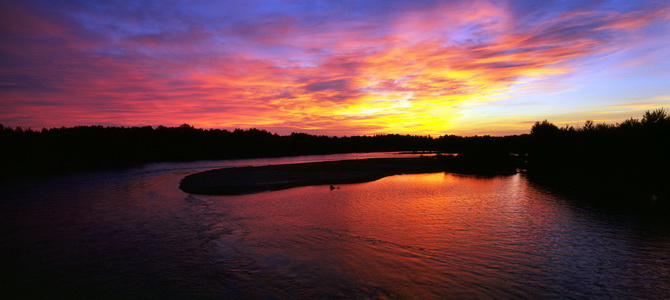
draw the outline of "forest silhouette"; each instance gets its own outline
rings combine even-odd
[[[617,186],[656,195],[667,195],[669,191],[670,149],[670,115],[663,109],[645,112],[641,119],[630,119],[614,124],[587,122],[581,127],[559,127],[546,120],[534,123],[529,134],[498,137],[445,135],[440,137],[390,134],[385,135],[341,137],[295,133],[283,136],[260,129],[236,129],[232,131],[217,129],[199,129],[186,124],[176,127],[120,127],[86,126],[66,127],[37,130],[0,126],[0,177],[4,180],[79,170],[125,167],[151,162],[207,160],[386,151],[431,151],[443,153],[461,153],[457,156],[441,155],[446,171],[462,173],[492,175],[513,173],[519,170],[526,172],[529,177],[563,187],[582,188]]]
[[[667,199],[670,193],[670,116],[663,108],[645,112],[640,120],[632,118],[616,124],[598,124],[587,120],[582,128],[576,128],[569,126],[559,127],[547,121],[536,122],[530,131],[531,142],[527,146],[526,168],[529,177],[540,182],[544,182],[563,190],[567,189],[585,191],[609,191],[614,193],[606,193],[603,198],[619,193],[645,196],[652,201],[661,198]]]

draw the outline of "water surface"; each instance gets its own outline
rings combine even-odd
[[[447,173],[393,176],[367,183],[344,185],[334,191],[322,185],[240,196],[207,196],[186,194],[178,189],[179,180],[188,174],[216,167],[271,164],[389,156],[388,152],[272,159],[151,164],[126,170],[91,172],[8,184],[0,188],[3,247],[3,276],[11,279],[3,283],[10,296],[55,296],[110,298],[433,298],[578,298],[661,299],[670,297],[670,235],[667,222],[646,218],[644,214],[608,210],[581,204],[529,182],[523,175],[496,177],[463,176]]]

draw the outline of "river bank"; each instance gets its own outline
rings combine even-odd
[[[313,185],[331,185],[368,182],[392,175],[443,172],[443,165],[436,158],[374,158],[366,159],[320,162],[252,167],[242,167],[218,169],[198,173],[186,176],[180,183],[180,189],[188,193],[197,194],[237,195],[284,189],[295,187]]]

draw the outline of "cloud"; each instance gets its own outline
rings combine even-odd
[[[0,121],[8,125],[54,126],[116,122],[120,125],[152,124],[177,125],[187,123],[204,127],[255,127],[320,130],[339,134],[397,132],[418,132],[436,134],[452,129],[468,104],[491,101],[514,87],[574,72],[613,52],[632,49],[644,31],[652,30],[654,24],[667,24],[668,6],[617,6],[576,2],[473,1],[466,3],[459,1],[289,1],[279,6],[270,1],[183,2],[143,1],[65,1],[3,1],[0,11],[0,99],[4,108]]]
[[[349,81],[341,79],[337,80],[334,80],[311,83],[305,86],[306,91],[315,92],[327,90],[346,91],[350,89],[351,85]]]

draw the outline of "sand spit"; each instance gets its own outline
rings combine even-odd
[[[367,182],[376,180],[387,176],[403,174],[433,173],[443,171],[443,167],[439,160],[432,158],[376,158],[370,159],[350,160],[278,165],[254,167],[241,167],[210,170],[186,176],[180,183],[180,189],[188,193],[197,194],[224,195],[235,195],[277,190],[310,185],[330,185]]]

